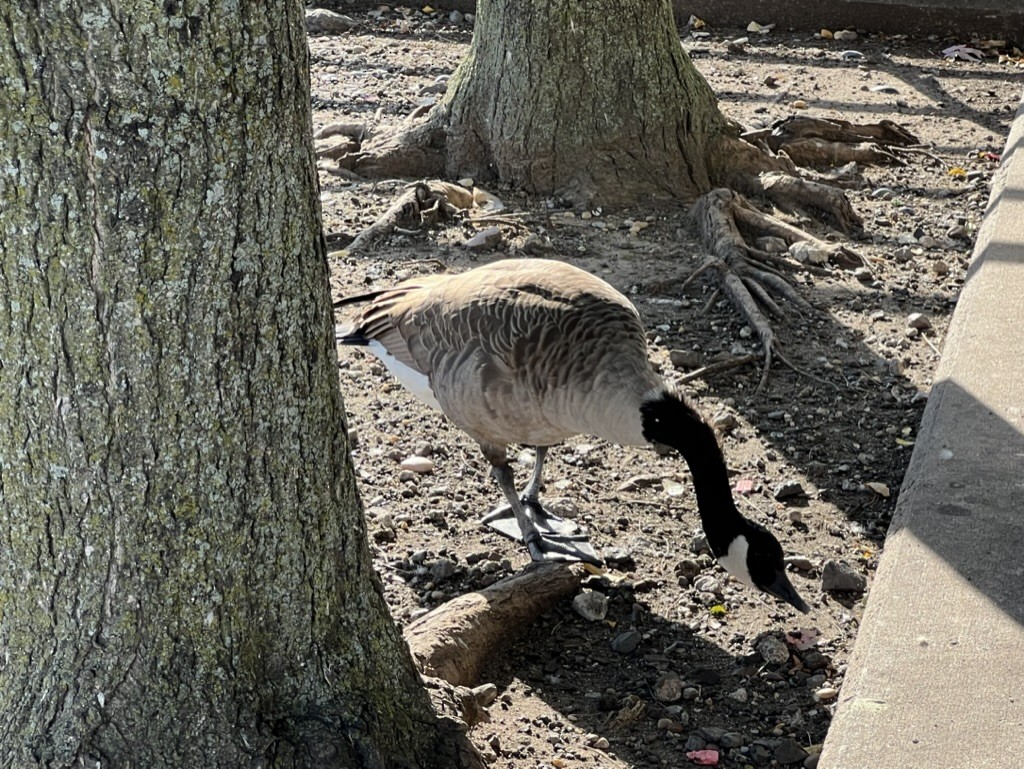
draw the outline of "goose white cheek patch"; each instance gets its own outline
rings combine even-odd
[[[428,377],[400,361],[389,353],[380,342],[373,340],[368,345],[368,349],[376,355],[395,378],[407,389],[428,405],[438,410],[442,410],[430,386]]]
[[[750,587],[757,589],[747,566],[747,555],[749,544],[745,536],[740,535],[733,540],[726,555],[718,558],[719,563],[736,579]]]

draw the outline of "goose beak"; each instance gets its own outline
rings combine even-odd
[[[780,570],[776,572],[776,578],[773,584],[762,586],[762,590],[792,605],[801,612],[806,614],[810,611],[810,607],[797,593],[784,571]]]

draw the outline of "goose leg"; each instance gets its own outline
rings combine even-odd
[[[483,522],[503,535],[524,542],[533,560],[583,561],[599,565],[603,564],[590,544],[585,533],[575,524],[547,512],[540,503],[538,498],[545,448],[538,448],[537,460],[531,480],[521,498],[515,487],[513,473],[502,453],[501,462],[493,464],[492,473],[508,500],[508,504],[501,506],[484,517]]]

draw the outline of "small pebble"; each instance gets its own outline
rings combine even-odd
[[[628,551],[619,547],[610,547],[603,550],[603,555],[604,559],[608,565],[621,570],[630,570],[635,569],[636,564],[632,554]]]
[[[779,666],[788,662],[790,655],[789,649],[786,643],[774,635],[767,635],[756,644],[755,648],[767,664]]]
[[[821,702],[829,702],[835,699],[838,695],[838,690],[832,687],[824,687],[819,689],[815,693],[815,697]]]
[[[782,764],[792,764],[802,762],[808,755],[807,751],[795,740],[791,738],[787,738],[780,741],[775,748],[773,755],[778,762]]]
[[[800,482],[795,480],[787,480],[777,485],[773,490],[773,495],[776,500],[782,500],[793,497],[805,495],[805,491]]]
[[[829,559],[825,563],[822,570],[821,586],[823,591],[849,591],[862,592],[866,589],[867,583],[866,577],[844,562]]]
[[[576,613],[585,619],[592,622],[602,620],[606,617],[608,609],[608,597],[601,592],[590,590],[584,590],[575,596],[572,603],[572,607]]]
[[[674,368],[688,370],[699,368],[702,364],[702,356],[697,351],[674,350],[670,350],[669,355],[670,362]]]
[[[726,695],[731,699],[740,703],[746,703],[748,700],[748,694],[746,688],[741,687]]]
[[[832,36],[834,40],[846,42],[853,41],[858,39],[858,35],[855,31],[849,30],[841,30],[833,32]]]
[[[483,707],[487,707],[496,701],[498,690],[495,684],[491,683],[485,683],[473,688],[472,691],[474,699]]]
[[[806,101],[801,99],[797,99],[792,102],[790,106],[794,109],[805,109],[809,106]]]
[[[829,255],[827,250],[819,247],[807,241],[798,241],[789,247],[788,252],[793,258],[802,263],[808,263],[821,265],[827,263],[829,259]]]
[[[631,653],[636,650],[642,640],[642,636],[640,632],[636,630],[631,630],[620,634],[613,639],[611,643],[612,649],[621,654],[626,655]]]
[[[723,433],[728,433],[735,429],[738,425],[738,421],[733,414],[726,412],[721,412],[714,417],[712,421],[713,427]]]
[[[737,748],[741,746],[746,742],[743,736],[734,732],[725,732],[717,741],[720,747],[727,749]]]
[[[400,465],[401,469],[410,471],[421,474],[431,473],[434,469],[434,463],[430,458],[419,456],[412,456],[403,460]]]
[[[447,558],[439,558],[431,564],[429,568],[431,577],[435,582],[439,582],[449,578],[457,571],[458,567],[457,563]]]
[[[484,229],[465,241],[464,246],[468,249],[476,251],[483,251],[492,249],[500,243],[502,236],[500,228],[495,226]]]
[[[678,674],[670,671],[660,676],[654,685],[653,690],[655,699],[663,703],[670,703],[679,701],[682,697],[682,681]]]
[[[907,321],[907,326],[921,330],[931,329],[932,325],[928,317],[921,313],[917,312],[909,314]]]
[[[795,555],[786,557],[785,561],[787,564],[800,571],[812,571],[814,567],[813,563],[809,557]]]

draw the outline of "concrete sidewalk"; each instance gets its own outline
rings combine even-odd
[[[1024,766],[1024,105],[1022,101],[1007,143],[965,285],[953,317],[935,379],[828,737],[818,769],[1006,769]]]

